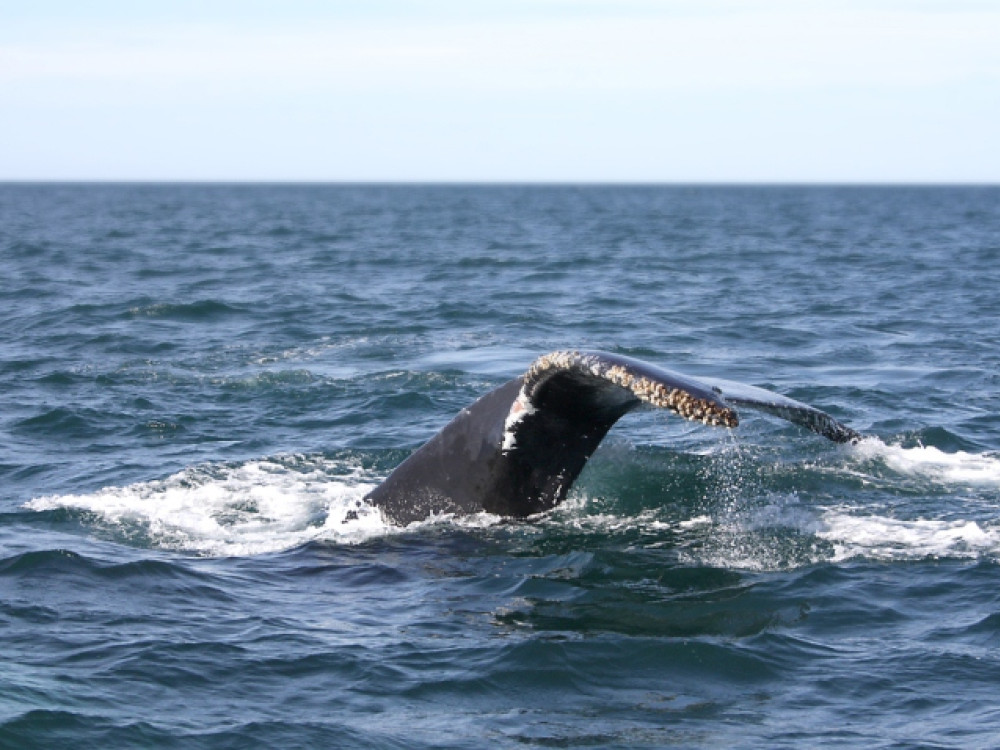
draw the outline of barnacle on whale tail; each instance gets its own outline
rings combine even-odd
[[[740,423],[735,409],[713,394],[692,384],[686,384],[680,376],[646,366],[639,368],[624,358],[569,350],[563,350],[543,355],[534,361],[526,373],[521,394],[528,403],[535,392],[548,378],[559,372],[576,372],[583,376],[607,381],[629,391],[639,400],[655,407],[668,409],[689,420],[701,422],[707,425],[734,428]]]

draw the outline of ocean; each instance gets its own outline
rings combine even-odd
[[[1000,746],[1000,188],[968,186],[818,186],[7,184],[0,193],[0,748],[157,748],[807,747],[974,748]],[[745,411],[736,430],[707,427],[652,410],[627,415],[612,429],[561,506],[529,520],[442,516],[399,529],[360,499],[464,407],[556,349],[602,349],[685,373],[752,383],[821,408],[867,437],[842,446],[770,416]]]

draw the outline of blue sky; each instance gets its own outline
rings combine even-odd
[[[0,179],[168,180],[814,182],[1000,182],[1000,3],[996,0],[838,0],[574,0],[368,0],[364,2],[225,0],[154,2],[0,1]]]

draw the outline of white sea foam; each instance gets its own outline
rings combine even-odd
[[[934,558],[951,558],[1000,557],[1000,520],[944,519],[923,517],[899,518],[867,512],[862,508],[838,508],[819,511],[815,527],[800,529],[832,544],[834,561],[857,557],[887,560]],[[988,454],[975,454],[962,451],[946,452],[932,446],[905,447],[885,443],[877,438],[866,438],[851,449],[854,456],[864,462],[879,462],[898,475],[945,486],[972,487],[989,492],[1000,484],[1000,457]]]
[[[361,500],[380,478],[347,461],[313,457],[289,456],[232,464],[191,467],[166,478],[117,487],[107,487],[92,493],[37,497],[25,505],[32,510],[74,509],[94,514],[96,523],[117,535],[156,547],[209,556],[238,556],[278,552],[315,540],[355,543],[400,531]],[[900,560],[940,557],[1000,557],[1000,522],[964,519],[896,518],[851,507],[817,508],[803,503],[794,495],[760,506],[720,515],[701,513],[685,521],[667,523],[654,509],[635,517],[586,512],[587,498],[573,495],[548,520],[552,523],[609,532],[639,524],[648,531],[670,527],[705,539],[712,551],[710,563],[735,567],[770,568],[788,565],[787,550],[777,557],[768,552],[768,534],[782,528],[822,542],[802,552],[801,564],[856,558]],[[850,450],[861,461],[879,461],[897,473],[939,483],[1000,485],[1000,460],[995,456],[945,452],[932,447],[903,448],[869,438]],[[414,527],[441,525],[481,528],[495,525],[500,519],[485,513],[464,517],[436,516]]]
[[[980,499],[965,517],[937,517],[925,507],[908,511],[904,503],[898,509],[899,515],[887,514],[882,508],[857,506],[817,507],[793,494],[773,498],[763,506],[744,500],[738,484],[731,506],[707,519],[703,514],[679,524],[679,529],[696,537],[695,551],[690,557],[698,562],[734,568],[771,570],[825,562],[841,562],[852,559],[899,561],[931,559],[1000,559],[1000,518],[982,512],[991,506]],[[876,438],[869,438],[848,449],[845,462],[832,469],[833,473],[845,472],[858,475],[891,490],[894,485],[905,486],[912,494],[915,479],[918,487],[928,484],[928,492],[952,491],[954,487],[978,495],[992,495],[1000,484],[1000,457],[959,451],[949,453],[930,446],[905,447],[887,444]],[[873,472],[872,464],[883,467]]]
[[[982,556],[996,557],[1000,552],[1000,534],[997,529],[971,520],[912,519],[906,520],[876,515],[864,515],[839,511],[828,511],[822,514],[816,536],[833,544],[833,562],[858,557],[883,560],[900,560],[934,558],[974,558]]]
[[[749,509],[733,517],[709,519],[700,515],[678,525],[682,530],[695,536],[692,552],[682,554],[682,559],[721,567],[752,570],[779,570],[826,562],[840,563],[854,558],[889,562],[934,559],[1000,559],[1000,528],[992,523],[967,519],[950,520],[925,518],[905,519],[863,512],[860,508],[814,509],[792,502]]]
[[[98,516],[98,522],[127,537],[145,536],[152,546],[210,556],[242,556],[286,550],[315,539],[329,539],[344,543],[356,542],[393,531],[378,511],[360,500],[376,483],[358,467],[324,459],[288,458],[252,461],[236,465],[191,467],[164,479],[117,487],[108,487],[89,494],[39,497],[28,502],[25,507],[39,511],[65,508],[88,511]]]
[[[887,444],[876,438],[868,438],[858,443],[853,449],[856,455],[863,459],[881,461],[889,468],[898,473],[947,484],[1000,485],[1000,457],[984,454],[973,454],[962,451],[947,453],[933,446],[905,447]]]

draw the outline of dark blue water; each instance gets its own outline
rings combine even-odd
[[[988,747],[1000,737],[1000,189],[951,187],[689,187],[0,185],[0,747],[839,747]],[[841,447],[784,422],[748,413],[732,434],[651,412],[627,416],[612,431],[561,508],[529,523],[444,518],[398,530],[358,504],[365,492],[462,408],[548,351],[568,347],[607,349],[687,373],[741,380],[816,405],[872,438]]]

